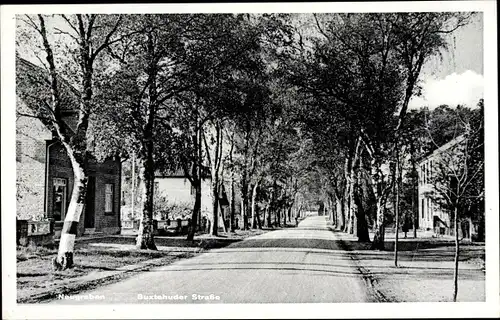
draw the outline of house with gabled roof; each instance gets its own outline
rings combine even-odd
[[[30,62],[17,56],[16,61],[16,109],[17,113],[16,124],[16,148],[17,202],[16,219],[29,222],[29,232],[36,233],[49,232],[56,237],[60,235],[73,186],[73,175],[71,163],[63,147],[54,133],[45,126],[41,119],[34,116],[33,110],[44,107],[40,103],[50,97],[50,88],[48,84],[46,71]],[[111,234],[120,233],[120,190],[121,160],[117,157],[111,157],[101,163],[90,157],[87,168],[89,177],[86,203],[78,227],[78,235],[96,233]],[[61,78],[62,114],[63,120],[68,130],[75,130],[78,119],[78,100],[77,91]],[[50,222],[50,229],[37,230],[37,225],[45,225],[39,222]]]
[[[419,217],[419,226],[422,231],[431,231],[437,235],[449,235],[453,233],[453,222],[450,216],[450,213],[440,207],[432,198],[437,196],[436,189],[436,183],[438,183],[435,179],[438,170],[442,170],[444,166],[449,166],[450,157],[454,158],[454,154],[459,155],[461,146],[465,140],[465,135],[460,135],[424,156],[418,163],[418,174],[419,178],[418,193]],[[470,230],[473,222],[469,221],[465,224],[469,224],[464,229]],[[469,238],[472,232],[466,232],[463,237]],[[454,183],[451,179],[445,183]]]

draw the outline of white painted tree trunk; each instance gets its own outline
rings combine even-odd
[[[58,253],[57,257],[53,261],[54,268],[57,270],[64,270],[73,267],[74,245],[77,233],[78,225],[82,213],[84,209],[85,201],[87,178],[83,166],[78,163],[74,156],[73,151],[69,146],[65,145],[72,165],[74,176],[74,183],[70,203],[66,214],[59,244]]]
[[[458,288],[458,282],[459,262],[459,258],[460,244],[458,231],[459,225],[458,209],[456,205],[455,204],[454,213],[454,218],[455,240],[455,246],[454,265],[454,269],[453,290],[453,302],[457,302]]]

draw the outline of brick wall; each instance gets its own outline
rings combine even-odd
[[[120,205],[121,197],[120,177],[119,173],[115,174],[100,173],[96,174],[95,187],[95,201],[94,205],[95,215],[95,227],[96,231],[102,231],[108,233],[117,233],[120,229]],[[114,188],[113,199],[113,208],[112,212],[105,212],[105,184],[113,184]],[[110,163],[114,164],[114,169],[119,171],[120,163],[119,161],[112,161],[108,160],[102,168],[109,168]]]
[[[52,133],[38,120],[32,117],[19,117],[16,121],[16,136],[17,210],[17,217],[21,219],[46,218],[53,218],[54,178],[66,179],[66,209],[68,208],[73,187],[73,174],[71,164],[63,147],[58,143],[52,145],[49,150],[49,158],[48,171],[46,164],[47,143],[52,140]],[[94,161],[89,162],[89,175],[96,176],[96,200],[94,204],[95,224],[96,229],[117,231],[120,227],[119,209],[120,205],[120,185],[121,163],[119,159],[107,161],[103,164],[99,164]],[[46,87],[36,87],[43,82],[31,80],[43,79],[43,71],[20,58],[16,63],[17,72],[22,84],[26,82],[27,86],[20,86],[21,91],[27,87],[44,96]],[[78,115],[73,107],[77,106],[78,98],[70,94],[71,90],[61,90],[65,101],[74,101],[64,105],[63,116],[66,124],[71,128],[75,128],[78,120]],[[113,212],[108,215],[104,215],[104,186],[106,182],[115,184],[114,195],[115,204]],[[26,114],[34,114],[19,97],[16,102],[16,110]],[[81,217],[79,225],[79,234],[83,233],[85,212]],[[63,222],[59,221],[55,226],[56,231],[61,229]],[[29,74],[34,77],[25,77]],[[31,104],[35,102],[28,99]],[[32,107],[37,108],[34,104]]]
[[[94,228],[96,232],[113,233],[118,233],[120,230],[120,200],[121,190],[120,185],[121,163],[119,159],[113,160],[109,159],[102,163],[98,163],[90,160],[88,172],[89,176],[95,177],[95,187],[94,202],[91,208],[87,208],[80,218],[80,222],[78,228],[78,233],[82,235],[85,231],[85,213],[94,214]],[[73,187],[73,175],[70,162],[66,155],[62,146],[58,145],[51,148],[50,173],[51,177],[65,178],[68,179],[68,206],[69,204],[69,195]],[[114,203],[112,212],[105,212],[105,186],[108,182],[114,185],[113,199]],[[52,193],[49,200],[52,205]],[[49,188],[53,188],[52,182]],[[49,212],[53,212],[51,207]]]
[[[70,162],[63,147],[60,143],[54,143],[49,148],[49,171],[48,178],[47,207],[48,209],[47,214],[48,218],[53,218],[53,214],[54,210],[53,206],[54,200],[53,196],[54,184],[54,178],[66,179],[67,183],[66,192],[66,207],[68,209],[71,198],[71,194],[74,182],[73,173]],[[78,235],[82,235],[84,231],[83,220],[83,214],[82,214],[78,228]],[[56,231],[60,231],[62,229],[63,221],[55,221],[55,227]]]
[[[88,172],[89,176],[95,177],[95,199],[91,208],[87,208],[81,216],[78,228],[78,235],[84,234],[85,230],[85,212],[94,213],[94,227],[96,232],[115,233],[119,232],[120,228],[120,219],[119,215],[121,186],[120,185],[121,163],[119,159],[113,160],[109,159],[102,163],[98,163],[94,161],[89,161],[89,168]],[[62,145],[56,143],[50,149],[49,181],[48,206],[48,216],[52,218],[53,208],[53,185],[54,178],[62,178],[67,179],[67,191],[66,206],[68,208],[73,187],[73,174],[70,162]],[[105,183],[110,183],[114,184],[114,201],[113,212],[109,213],[105,213]],[[55,224],[56,229],[62,228],[62,222]]]

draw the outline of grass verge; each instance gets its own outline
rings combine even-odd
[[[75,243],[74,268],[62,271],[55,271],[52,267],[52,259],[57,255],[57,248],[37,247],[17,247],[17,303],[28,303],[41,302],[55,298],[60,294],[76,293],[121,280],[156,267],[167,265],[181,259],[190,258],[207,250],[223,247],[251,236],[259,235],[268,231],[256,229],[257,230],[238,230],[232,233],[215,237],[206,235],[193,241],[188,241],[183,237],[159,237],[155,241],[160,250],[156,251],[135,249],[134,242],[134,237],[125,237],[113,236],[90,239],[83,239]]]

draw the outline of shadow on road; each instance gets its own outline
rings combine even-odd
[[[224,270],[228,271],[251,270],[258,270],[277,271],[281,273],[288,271],[297,274],[304,274],[304,272],[315,274],[320,274],[324,276],[346,277],[359,278],[359,273],[355,271],[349,271],[339,270],[336,265],[322,265],[303,263],[293,264],[295,263],[259,262],[222,262],[220,263],[204,263],[183,265],[179,268],[169,267],[168,270],[158,269],[153,269],[148,272],[175,272],[198,271],[217,271]],[[330,269],[323,268],[328,266]]]
[[[326,240],[320,239],[316,239],[276,238],[271,239],[248,239],[244,241],[232,244],[228,247],[233,249],[236,248],[308,248],[315,249],[338,250],[342,250],[339,246],[337,241]]]
[[[371,243],[364,243],[351,240],[332,240],[318,239],[296,238],[274,238],[272,239],[249,239],[229,245],[227,249],[242,249],[261,248],[258,250],[267,249],[280,249],[284,248],[297,249],[313,249],[332,250],[332,252],[314,252],[314,254],[322,254],[330,256],[334,255],[343,256],[342,251],[356,251],[356,254],[359,259],[376,260],[393,260],[392,252],[395,244],[387,241],[385,251],[371,250]],[[416,240],[401,242],[398,246],[400,253],[398,258],[402,261],[453,261],[454,257],[454,244],[450,242],[440,242]],[[484,251],[481,247],[472,245],[462,245],[461,249],[460,260],[463,261],[484,256]]]
[[[182,247],[191,248],[195,248],[197,247],[205,249],[213,249],[222,248],[234,243],[243,240],[241,239],[231,239],[223,237],[211,238],[196,239],[193,241],[189,241],[184,238],[164,237],[155,237],[155,242],[156,246],[182,248]],[[96,242],[100,244],[106,244],[115,245],[119,244],[128,245],[135,245],[135,236],[130,236],[128,237],[106,237],[95,239],[81,240],[75,244],[76,249],[86,244]]]

